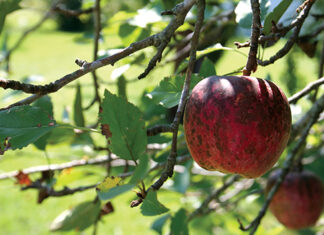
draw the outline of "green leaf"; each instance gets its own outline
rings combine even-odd
[[[189,162],[186,162],[183,168],[183,172],[179,173],[177,172],[174,177],[174,183],[170,188],[170,189],[183,194],[185,193],[190,184],[190,170],[192,165],[192,161],[187,161]]]
[[[175,107],[174,106],[178,105],[183,87],[184,83],[185,75],[174,75],[176,76],[168,77],[164,78],[160,83],[153,91],[146,95],[150,98],[156,103],[159,104],[167,108]],[[190,86],[190,91],[202,78],[202,77],[194,74],[192,74],[192,76]]]
[[[119,195],[131,190],[131,189],[136,186],[133,184],[124,184],[126,185],[117,186],[112,188],[107,191],[103,191],[97,190],[97,193],[100,200],[109,200]]]
[[[205,57],[201,66],[201,68],[199,72],[199,75],[205,78],[207,77],[216,75],[215,65],[214,64],[211,60],[206,57]]]
[[[149,169],[149,158],[147,154],[143,154],[140,158],[139,163],[136,167],[134,172],[133,176],[130,181],[131,184],[136,184],[145,177]]]
[[[82,98],[81,87],[79,83],[76,88],[77,89],[76,92],[74,103],[74,121],[77,126],[84,127],[85,125],[85,124],[82,107]]]
[[[242,52],[238,50],[233,48],[227,47],[222,46],[220,43],[215,44],[214,46],[206,48],[206,49],[199,51],[197,51],[197,59],[202,57],[208,54],[212,53],[216,51],[222,51],[220,50],[227,51],[233,51],[242,55],[246,57],[248,56]]]
[[[98,218],[101,206],[100,201],[95,202],[91,201],[87,201],[87,202],[82,203],[75,207],[69,210],[67,210],[63,212],[57,217],[55,219],[52,223],[50,227],[51,232],[52,231],[67,231],[71,230],[82,231],[89,227],[90,226],[95,223]]]
[[[159,143],[161,144],[166,143],[170,143],[172,140],[172,134],[170,133],[162,133],[158,134],[154,136],[149,136],[148,139],[148,143],[158,144]]]
[[[55,187],[58,191],[58,189],[62,189],[66,186],[77,181],[80,181],[82,178],[87,177],[91,174],[88,170],[84,168],[82,169],[75,167],[74,168],[66,169],[61,171],[56,177],[56,182]]]
[[[219,43],[205,49],[198,51],[197,52],[197,59],[198,59],[211,53],[218,51],[232,51],[242,55],[245,57],[247,57],[247,55],[239,50],[234,48],[226,47],[223,46]],[[182,71],[187,68],[188,64],[188,60],[184,60],[177,69],[176,74],[178,74]],[[208,59],[213,65],[214,68],[212,72],[210,69],[209,74],[213,75],[217,74],[216,73],[216,71],[212,74],[212,73],[215,69],[215,67],[213,63]],[[208,63],[209,64],[208,66],[211,70],[211,65]],[[206,63],[205,61],[204,59],[204,63]],[[200,74],[201,76],[201,71]],[[207,76],[202,76],[205,77]]]
[[[20,9],[19,2],[20,4],[21,0],[0,0],[0,33],[0,35],[3,28],[6,16],[7,15],[12,12],[16,10]]]
[[[281,17],[285,12],[288,8],[292,2],[292,0],[282,0],[266,17],[264,23],[263,33],[265,34],[269,34],[271,31],[272,25],[272,21],[276,22],[277,24]]]
[[[119,29],[118,34],[119,35],[121,39],[127,38],[130,35],[135,31],[137,27],[126,22],[126,23],[120,25]]]
[[[93,145],[93,140],[89,132],[85,132],[81,133],[76,133],[74,136],[74,138],[71,144],[71,145],[75,147],[75,146],[92,145]]]
[[[64,106],[62,114],[62,121],[66,123],[69,123],[70,121],[70,113],[68,109]]]
[[[141,52],[143,53],[138,54],[140,55],[133,56],[135,57],[131,62],[132,65],[136,65],[140,64],[146,59],[145,54],[146,53]]]
[[[44,96],[34,102],[33,105],[34,107],[38,107],[40,108],[49,115],[50,118],[53,118],[53,105],[49,96]],[[48,132],[48,133],[39,138],[34,144],[39,150],[45,150],[47,143],[49,136],[50,138],[51,132]]]
[[[53,105],[50,97],[46,95],[47,96],[44,96],[34,102],[32,106],[41,108],[44,112],[46,112],[52,119],[53,117]]]
[[[164,215],[155,220],[151,226],[151,229],[156,231],[157,232],[161,235],[162,235],[162,231],[163,227],[167,221],[170,217],[170,214],[165,214],[167,215]]]
[[[164,9],[168,10],[173,8],[175,5],[176,4],[174,0],[162,0],[162,1],[164,8]]]
[[[231,51],[235,49],[229,47],[225,47],[223,46],[219,43],[218,43],[213,46],[207,48],[203,50],[197,51],[197,59],[202,57],[203,56],[204,56],[213,52],[221,50],[227,50]]]
[[[118,156],[123,159],[130,160],[136,160],[146,151],[147,139],[145,123],[142,117],[142,114],[138,108],[121,97],[112,94],[107,90],[105,90],[105,97],[102,103],[102,112],[100,113],[101,123],[103,124],[107,124],[112,135],[111,135],[110,139],[111,143],[110,145],[112,152]]]
[[[48,114],[38,107],[26,106],[20,106],[18,107],[14,107],[8,110],[0,111],[0,152],[4,150],[6,146],[10,145],[11,149],[16,149],[25,147],[29,144],[34,142],[54,128],[56,122],[48,116]]]
[[[33,143],[37,149],[38,148],[40,150],[44,151],[46,148],[47,143],[47,139],[48,139],[51,133],[49,131],[48,133],[39,138],[36,142]]]
[[[169,211],[169,209],[159,202],[157,198],[157,192],[151,190],[146,196],[142,205],[141,206],[141,213],[145,216],[153,216],[165,213],[165,212]]]
[[[0,53],[4,53],[8,52],[8,46],[9,36],[8,32],[5,32],[3,36],[1,37],[0,38],[0,45],[1,43]],[[19,93],[20,93],[19,91],[15,90],[14,91],[15,91],[14,94]],[[5,95],[1,97],[3,98],[1,99],[5,99]],[[10,92],[12,95],[13,91]],[[0,30],[0,34],[1,36],[1,32]]]
[[[162,121],[160,117],[166,114],[167,109],[161,106],[162,105],[157,105],[152,99],[148,98],[148,93],[154,89],[156,87],[151,87],[151,89],[145,89],[141,96],[140,101],[140,109],[144,111],[143,116],[146,121],[148,121],[148,125],[153,125],[158,123],[157,121],[161,122]]]
[[[181,208],[174,216],[171,220],[171,231],[172,235],[187,235],[189,234],[188,229],[188,225],[186,211],[185,209]]]
[[[149,36],[150,36],[150,28],[148,25],[147,28],[143,28],[133,25],[128,24],[130,23],[123,23],[119,28],[118,34],[123,43],[124,46],[129,46],[132,42],[141,40]]]
[[[245,28],[251,28],[252,20],[252,12],[250,2],[250,0],[241,0],[237,5],[235,9],[236,21],[237,23],[238,21],[239,26]],[[260,3],[261,16],[261,20],[263,21],[266,14],[270,5],[270,3],[269,5],[270,0],[261,0]]]
[[[76,134],[74,133],[73,129],[67,128],[62,128],[61,125],[63,126],[67,124],[61,123],[57,123],[57,128],[52,129],[50,132],[51,133],[48,139],[47,138],[47,143],[51,145],[66,144],[70,144],[74,138]]]
[[[110,189],[115,187],[118,186],[122,179],[121,177],[110,176],[109,178],[109,176],[105,178],[101,183],[97,185],[96,190],[102,192],[106,192],[110,190]]]
[[[185,60],[182,61],[178,67],[175,73],[175,74],[179,74],[183,71],[188,67],[189,61],[185,59]]]
[[[127,82],[124,76],[122,76],[124,75],[120,76],[117,80],[118,96],[124,98],[126,101],[127,99],[127,91],[126,93],[127,87]]]

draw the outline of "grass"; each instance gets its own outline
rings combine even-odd
[[[30,35],[18,50],[14,54],[12,58],[12,72],[9,79],[21,80],[24,76],[41,75],[45,79],[40,83],[48,83],[76,70],[78,66],[74,64],[74,60],[78,58],[91,61],[92,49],[91,42],[76,43],[76,39],[83,36],[79,33],[67,33],[55,31],[53,22],[49,21],[40,29]],[[36,204],[37,192],[32,190],[21,192],[12,179],[0,181],[0,234],[12,235],[37,234],[52,234],[49,230],[50,222],[64,210],[84,201],[93,199],[95,195],[94,190],[61,198],[49,198],[39,205]],[[128,234],[157,234],[148,228],[156,217],[145,217],[140,214],[139,208],[130,209],[129,204],[135,195],[132,191],[112,200],[116,211],[105,217],[98,229],[98,234],[111,234],[115,235]],[[22,150],[10,151],[0,158],[0,171],[9,171],[48,163],[43,152],[37,150],[32,145]],[[146,86],[155,86],[165,76],[171,73],[172,68],[169,66],[156,68],[149,77],[129,85],[127,91],[130,102],[137,103],[141,92]],[[72,111],[76,81],[58,92],[50,95],[54,103],[54,111],[56,119],[61,120],[64,107]],[[27,19],[35,23],[39,15],[29,11],[22,10],[14,13],[8,17],[7,22],[11,27],[10,39],[11,43],[17,39],[21,30],[25,26],[18,23]],[[82,157],[83,151],[72,150],[69,146],[62,145],[57,147],[49,147],[48,152],[52,163],[65,162]],[[229,73],[245,64],[246,58],[233,52],[225,52],[224,57],[215,67],[218,74]],[[284,76],[286,74],[284,60],[280,60],[273,65],[264,68],[260,67],[255,75],[259,77],[265,77],[269,74],[287,92]],[[316,78],[316,61],[307,59],[302,53],[298,52],[297,70],[299,75],[305,77],[307,81]],[[160,201],[175,212],[182,204],[182,194],[161,190],[159,194]],[[84,96],[83,105],[89,104],[93,96],[92,81],[91,75],[86,75],[78,80],[82,86],[82,91]],[[93,175],[89,177],[80,177],[69,185],[84,185],[100,181],[104,175],[103,169],[93,166]],[[97,71],[102,81],[111,82],[110,75],[113,70],[123,63],[116,63],[115,67],[107,66]],[[210,234],[216,230],[212,228],[201,229],[200,223],[208,220],[198,220],[190,226],[194,234]],[[105,41],[100,47],[104,49],[111,48],[119,44],[119,39],[113,35],[106,35]],[[132,79],[143,71],[143,67],[133,66],[126,74],[127,79]],[[0,106],[5,106],[26,96],[21,94],[4,100]],[[97,116],[97,106],[87,111],[86,116],[95,120]],[[116,92],[116,87],[112,85],[102,85],[100,91],[102,95],[104,88]],[[278,47],[265,50],[265,58],[272,54]],[[229,222],[233,226],[238,226],[234,217]],[[219,231],[221,235],[229,234],[228,231]],[[91,234],[92,229],[88,229],[84,234]],[[212,214],[210,220],[218,220]],[[81,234],[77,232],[65,233],[66,234]],[[1,96],[7,93],[2,91]]]

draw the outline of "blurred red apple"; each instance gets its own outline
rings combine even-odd
[[[270,210],[278,220],[281,223],[289,229],[300,229],[310,227],[314,225],[320,216],[324,205],[324,188],[320,179],[311,172],[304,171],[302,172],[290,172],[285,179],[274,196],[269,206]],[[272,173],[268,181],[266,189],[266,193],[268,193],[278,177],[280,173],[280,169]]]

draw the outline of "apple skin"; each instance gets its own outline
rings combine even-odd
[[[286,97],[282,91],[272,82],[253,77],[243,76],[223,76],[225,77],[212,76],[202,80],[194,87],[186,105],[184,117],[184,128],[186,141],[190,152],[194,160],[203,168],[207,170],[216,170],[225,173],[232,173],[239,174],[248,178],[255,178],[261,176],[271,168],[277,161],[287,144],[290,135],[291,123],[291,111]]]
[[[320,216],[324,205],[324,188],[320,178],[308,171],[303,171],[301,172],[290,172],[282,183],[278,190],[275,194],[269,206],[270,210],[278,220],[281,223],[286,227],[290,229],[300,229],[310,227],[314,225]],[[278,177],[281,170],[275,170],[270,176],[266,188],[266,193],[268,193]]]

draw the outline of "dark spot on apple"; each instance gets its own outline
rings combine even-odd
[[[203,144],[202,143],[202,138],[199,134],[197,137],[199,145]]]

